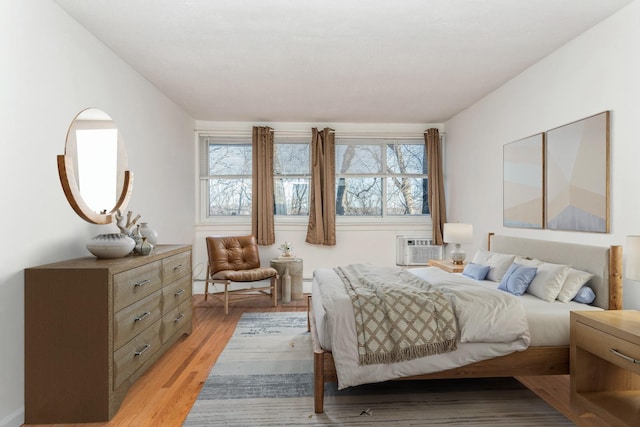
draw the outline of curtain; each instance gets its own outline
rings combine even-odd
[[[305,241],[309,243],[330,246],[334,246],[336,242],[335,220],[335,135],[332,129],[326,128],[319,132],[316,128],[312,128],[312,139],[311,143],[312,157],[311,186],[310,199],[309,220],[307,234]]]
[[[427,154],[428,168],[428,201],[430,213],[432,221],[432,234],[433,244],[439,245],[443,245],[443,226],[446,221],[446,210],[444,194],[444,190],[442,148],[438,129],[432,128],[425,131],[424,135]]]
[[[252,233],[256,238],[258,245],[270,245],[275,244],[274,218],[273,162],[274,152],[274,140],[272,128],[266,127],[259,127],[253,126],[252,147],[253,152],[252,157],[253,166],[252,175]]]

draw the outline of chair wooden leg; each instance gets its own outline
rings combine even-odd
[[[228,281],[225,283],[224,298],[224,305],[225,315],[227,315],[229,311],[229,287],[230,283]]]
[[[204,297],[204,301],[207,301],[208,295],[208,291],[209,283],[207,280],[205,283],[205,290]]]

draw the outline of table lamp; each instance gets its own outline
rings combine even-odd
[[[452,243],[456,245],[450,254],[450,258],[453,264],[460,265],[464,262],[466,255],[465,251],[461,248],[461,244],[466,243],[472,243],[473,239],[473,229],[472,224],[456,223],[444,223],[443,237],[444,243]]]

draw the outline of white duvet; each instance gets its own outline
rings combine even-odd
[[[442,291],[452,303],[456,314],[460,336],[457,350],[449,353],[428,356],[408,361],[389,364],[359,365],[355,321],[350,297],[346,292],[342,281],[332,269],[319,269],[314,272],[315,279],[321,286],[322,305],[326,313],[326,331],[330,337],[330,345],[335,363],[339,389],[362,384],[389,380],[405,376],[423,374],[455,368],[479,361],[526,349],[530,342],[530,338],[526,314],[521,302],[517,297],[504,292],[475,285],[473,280],[460,275],[452,275],[435,268],[430,267],[428,281]]]

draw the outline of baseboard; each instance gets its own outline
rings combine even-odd
[[[0,420],[0,427],[20,427],[24,422],[25,416],[24,407],[21,407]]]

